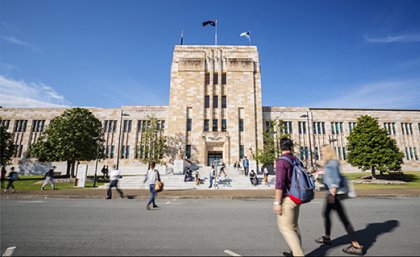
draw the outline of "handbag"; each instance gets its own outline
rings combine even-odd
[[[336,198],[339,200],[343,200],[349,198],[353,198],[357,196],[357,195],[354,189],[353,183],[348,181],[346,177],[341,175],[340,178],[341,178],[340,182],[340,186],[337,190],[336,194]]]
[[[155,190],[156,192],[160,192],[163,191],[164,185],[164,183],[158,180],[155,182]]]

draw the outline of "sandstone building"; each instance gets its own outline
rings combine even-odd
[[[282,120],[286,126],[283,132],[290,134],[296,143],[296,152],[301,159],[309,163],[312,155],[312,163],[318,162],[322,157],[319,152],[320,146],[326,143],[332,143],[345,169],[352,170],[346,162],[347,156],[347,137],[353,128],[358,117],[362,115],[369,115],[377,118],[379,122],[397,142],[405,155],[403,169],[408,170],[420,170],[419,150],[420,144],[420,110],[362,109],[288,107],[274,107],[262,106],[260,65],[257,48],[253,46],[176,46],[174,52],[171,73],[169,106],[123,106],[119,108],[88,108],[103,124],[107,159],[102,161],[100,165],[114,163],[119,149],[120,164],[124,170],[134,173],[143,171],[144,167],[138,160],[144,152],[142,148],[142,131],[150,114],[158,118],[167,135],[178,139],[177,147],[184,156],[202,166],[207,166],[215,160],[223,158],[226,164],[230,165],[246,156],[251,159],[257,150],[263,148],[263,133],[273,120]],[[0,108],[1,125],[7,127],[12,134],[15,146],[14,163],[24,156],[30,145],[36,141],[51,119],[61,114],[66,109],[60,108]],[[118,135],[120,126],[122,132],[120,145]]]

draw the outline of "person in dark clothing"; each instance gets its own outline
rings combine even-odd
[[[6,165],[2,166],[1,173],[1,188],[4,192],[5,190],[5,186],[6,174],[7,172],[5,166]]]
[[[190,182],[194,181],[194,178],[192,174],[192,171],[188,168],[185,173],[184,180],[184,182]]]
[[[102,169],[101,170],[101,171],[103,175],[103,179],[108,178],[109,178],[109,170],[107,165],[104,165]]]
[[[18,178],[17,172],[15,171],[14,167],[11,167],[11,171],[8,176],[8,184],[6,190],[9,190],[7,189],[12,188],[12,192],[14,193],[16,191],[14,185],[14,180],[15,182]]]
[[[253,169],[252,171],[251,169],[250,175],[249,173],[250,177],[250,181],[252,185],[256,186],[258,183],[258,179],[256,174]]]
[[[50,183],[53,190],[55,190],[54,172],[55,167],[54,165],[50,170],[47,171],[45,175],[45,179],[41,187],[41,190],[44,190],[44,187],[49,183]]]

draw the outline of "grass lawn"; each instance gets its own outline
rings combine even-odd
[[[404,172],[405,180],[403,180],[408,182],[408,184],[404,185],[382,185],[360,184],[354,184],[356,190],[359,189],[383,189],[385,188],[390,189],[394,189],[415,188],[420,188],[420,172],[413,172],[407,171],[409,172]],[[362,178],[360,177],[366,176],[372,174],[369,172],[366,172],[362,173],[344,173],[345,176],[350,180],[358,180]]]
[[[41,187],[42,183],[40,184],[35,184],[36,182],[43,181],[45,177],[41,176],[20,176],[18,180],[14,182],[14,187],[15,185],[16,190],[39,190]],[[64,189],[73,189],[78,190],[89,189],[93,188],[93,176],[89,176],[85,188],[76,187],[74,186],[74,182],[58,183],[57,182],[57,177],[56,180],[55,187],[57,190]],[[97,180],[96,186],[100,186],[106,183],[106,181],[98,180],[100,181]],[[46,190],[50,190],[52,185],[48,184],[45,188]],[[6,185],[7,187],[7,183],[6,181]]]

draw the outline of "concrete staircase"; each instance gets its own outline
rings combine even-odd
[[[227,177],[222,176],[213,181],[213,188],[209,188],[209,176],[211,168],[209,167],[201,167],[198,171],[203,182],[202,184],[196,186],[195,182],[184,182],[184,175],[171,175],[161,174],[161,180],[164,182],[166,190],[187,189],[209,190],[226,189],[274,189],[275,175],[269,175],[269,187],[265,186],[263,182],[263,175],[258,175],[259,184],[255,187],[250,183],[249,176],[244,176],[242,170],[237,170],[233,168],[228,168],[226,172],[227,173]],[[148,184],[143,183],[145,176],[143,175],[135,175],[131,176],[124,176],[119,182],[119,187],[123,189],[148,189]],[[99,188],[108,188],[109,184],[105,184]],[[196,172],[192,172],[194,177]]]

